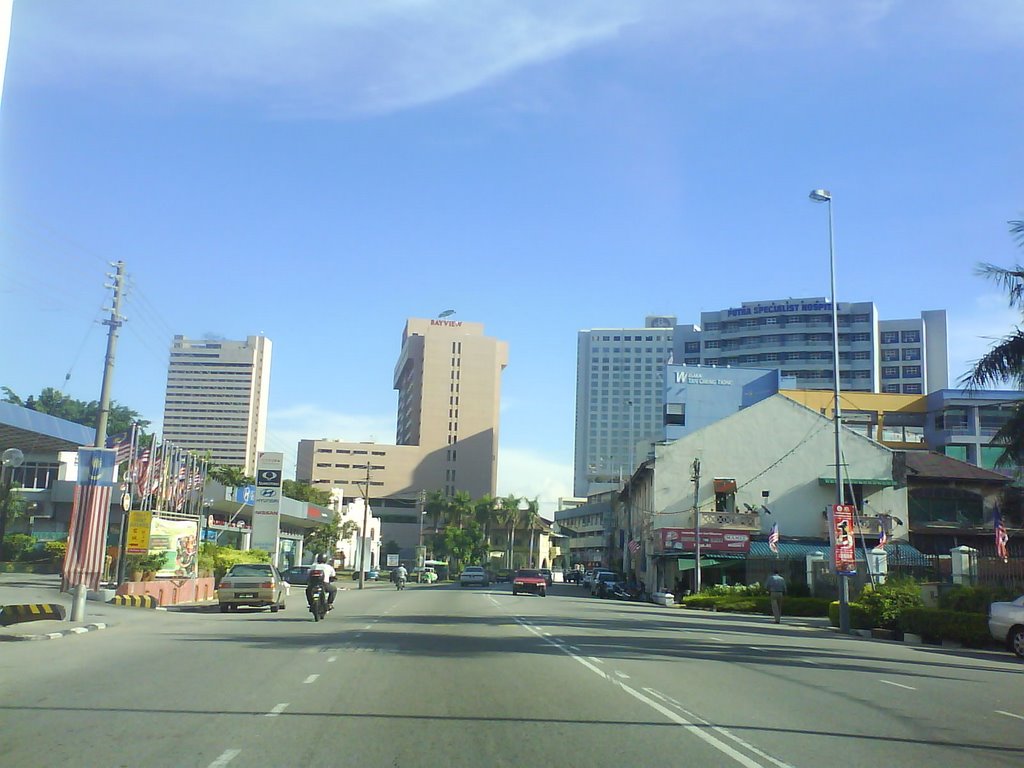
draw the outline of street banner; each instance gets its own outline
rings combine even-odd
[[[742,532],[713,529],[702,529],[700,537],[702,553],[718,552],[727,553],[748,553],[750,546],[750,534]],[[662,528],[661,533],[661,552],[695,552],[696,533],[695,529]]]
[[[283,481],[282,477],[283,453],[277,452],[263,452],[259,456],[257,463],[256,481],[252,528],[251,547],[269,552],[272,564],[277,565],[279,532],[280,509]]]
[[[84,584],[89,589],[98,590],[103,570],[109,509],[114,483],[115,451],[109,449],[83,448],[78,451],[78,477],[74,491],[73,504],[70,518],[67,550],[62,571],[64,589]]]
[[[854,530],[855,505],[836,504],[832,508],[833,562],[834,569],[837,574],[851,575],[856,574],[856,556]]]
[[[128,513],[125,551],[126,555],[145,555],[149,553],[152,518],[152,511],[146,510],[133,510]]]
[[[195,519],[178,519],[154,517],[151,526],[149,554],[163,554],[164,562],[156,572],[156,577],[193,577],[197,573],[199,520]]]

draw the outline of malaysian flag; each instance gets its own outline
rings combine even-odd
[[[115,452],[107,449],[83,448],[78,451],[78,480],[74,490],[73,505],[70,520],[66,554],[62,572],[64,589],[82,584],[97,591],[103,570],[109,509],[114,480]]]
[[[629,551],[633,554],[637,554],[640,549],[640,544],[636,539],[631,539],[628,544]]]
[[[996,550],[996,555],[1002,559],[1004,563],[1008,563],[1008,534],[1001,515],[997,507],[994,513],[994,531]]]
[[[778,543],[780,538],[778,526],[776,522],[772,527],[768,537],[768,542],[770,550],[775,554],[779,553]]]

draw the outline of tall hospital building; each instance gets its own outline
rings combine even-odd
[[[258,454],[265,446],[272,343],[264,336],[250,336],[244,341],[212,340],[195,341],[179,335],[174,337],[170,352],[163,422],[163,438],[181,448],[210,452],[212,464],[240,466],[247,475],[254,475]]]
[[[298,447],[296,478],[322,489],[343,488],[346,496],[360,496],[368,474],[370,498],[413,501],[420,491],[441,491],[450,497],[457,491],[466,491],[473,497],[496,493],[501,373],[508,363],[508,343],[484,335],[484,324],[451,320],[409,318],[402,336],[402,345],[394,371],[394,387],[398,392],[396,444],[356,443],[324,438],[301,440]]]
[[[643,328],[595,329],[578,332],[574,495],[581,496],[613,486],[620,473],[628,474],[643,457],[637,455],[637,446],[664,439],[664,364],[776,369],[798,389],[833,389],[834,376],[831,302],[821,297],[750,302],[718,311],[702,312],[700,325],[678,325],[674,316],[649,316]],[[840,385],[843,391],[925,394],[948,387],[947,331],[945,310],[924,311],[918,319],[880,320],[873,302],[837,302]]]

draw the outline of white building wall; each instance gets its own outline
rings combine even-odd
[[[649,502],[655,511],[654,528],[692,528],[693,485],[690,472],[694,457],[702,460],[698,502],[702,512],[715,509],[714,478],[732,478],[737,482],[736,504],[742,512],[744,502],[759,509],[764,489],[770,492],[767,505],[773,515],[761,515],[761,533],[767,533],[776,522],[783,537],[827,538],[828,534],[824,512],[835,500],[835,485],[820,483],[819,478],[834,476],[834,431],[832,421],[778,394],[670,444],[656,446],[653,499]],[[892,451],[858,434],[844,429],[841,440],[844,458],[850,478],[892,480]],[[893,538],[906,538],[907,490],[866,485],[865,494],[873,511],[890,513],[905,522],[893,531]]]

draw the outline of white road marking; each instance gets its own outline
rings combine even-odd
[[[722,639],[716,636],[709,636],[709,639],[719,642],[724,642]]]
[[[276,717],[282,713],[289,705],[289,703],[279,703],[273,707],[271,711],[264,716],[268,717]]]
[[[654,689],[644,688],[643,690],[660,699],[670,702],[688,717],[712,729],[726,737],[742,745],[750,751],[767,760],[780,768],[794,768],[791,765],[775,758],[750,744],[723,727],[714,725],[705,719],[688,711],[676,700],[671,697],[661,694]]]
[[[880,679],[880,682],[893,686],[909,690],[917,690],[916,688],[902,684],[882,679]]]
[[[319,674],[311,674],[304,680],[304,684],[310,684],[314,682],[319,678]]]
[[[663,715],[668,719],[683,727],[692,734],[747,768],[763,768],[762,764],[757,762],[710,734],[667,707],[609,675],[586,659],[571,652],[564,647],[558,646],[548,640],[537,630],[528,624],[517,619],[522,626],[543,641],[551,644],[599,676],[616,684],[625,692]],[[753,750],[740,739],[741,744]]]
[[[329,657],[327,660],[328,663],[332,663],[336,661],[337,660],[337,656],[331,656],[333,657]]]
[[[1017,714],[1005,711],[1000,710],[996,710],[995,712],[1002,715],[1013,718],[1024,720],[1024,716]]]
[[[579,652],[580,650],[580,648],[576,646],[572,645],[569,645],[568,647],[573,650]]]
[[[598,664],[603,664],[606,663],[602,660],[598,658],[591,656],[586,657],[591,661]]]
[[[372,628],[372,623],[367,625],[362,629],[367,630],[368,630]]]
[[[224,768],[240,753],[241,749],[229,749],[224,751],[221,755],[210,764],[207,768]]]
[[[802,659],[803,662],[806,663],[813,665],[819,665],[819,662],[811,659]]]
[[[616,670],[614,671],[615,675],[622,679],[629,679],[630,677],[629,675],[620,671]]]

